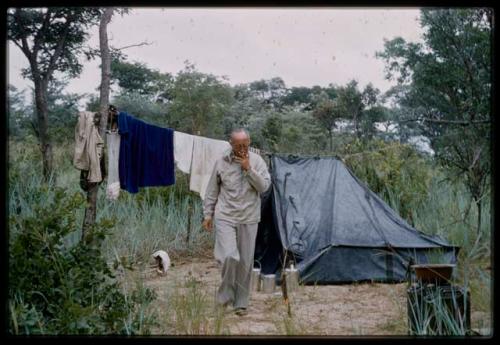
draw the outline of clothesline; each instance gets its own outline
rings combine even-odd
[[[172,157],[166,160],[163,154],[159,155],[153,151],[161,150],[159,147],[154,147],[160,143],[156,141],[151,147],[150,139],[145,139],[146,134],[139,134],[134,130],[129,132],[134,133],[132,138],[127,138],[131,146],[143,153],[137,153],[137,158],[151,157],[146,161],[139,163],[131,163],[135,161],[130,159],[129,155],[120,154],[120,156],[126,158],[130,163],[126,164],[120,159],[120,167],[129,166],[130,174],[138,176],[142,176],[152,169],[145,167],[151,165],[151,160],[155,160],[162,161],[161,166],[169,165],[172,169],[174,164],[180,171],[189,175],[189,189],[194,192],[198,193],[203,200],[204,198],[205,190],[216,160],[220,156],[231,147],[228,141],[210,138],[174,130],[173,128],[162,128],[154,125],[148,124],[141,120],[136,119],[131,115],[120,112],[118,120],[118,131],[114,132],[115,134],[122,133],[122,128],[127,122],[140,124],[141,128],[146,127],[148,132],[162,130],[165,136],[172,132],[173,139],[171,144],[162,143],[162,146],[169,146],[173,152]],[[129,184],[123,184],[124,179],[120,178],[122,189],[125,189],[132,193],[136,193],[139,187],[162,185],[167,185],[175,183],[173,178],[175,174],[172,173],[169,184],[162,182],[167,180],[156,179],[157,182],[153,183],[147,182],[143,183],[139,182],[134,184],[133,188],[129,188]],[[259,149],[251,146],[248,150],[260,155],[261,153]],[[117,157],[108,156],[110,166],[114,160],[116,165]],[[109,191],[115,200],[117,195],[115,182],[115,189]],[[135,181],[135,177],[131,180],[129,178],[126,180]],[[112,134],[113,132],[108,131],[108,135]],[[120,168],[120,173],[125,169]],[[158,177],[163,177],[161,173]],[[128,119],[126,123],[124,119]],[[135,145],[132,141],[136,141]],[[137,166],[130,168],[133,165]]]
[[[109,169],[107,194],[109,199],[117,200],[120,189],[124,189],[131,193],[137,193],[140,187],[167,186],[175,183],[175,166],[184,173],[189,174],[189,190],[198,193],[202,200],[216,160],[231,148],[228,141],[200,136],[177,131],[172,128],[164,128],[147,123],[124,112],[120,112],[118,118],[118,131],[106,131],[108,138],[108,165]],[[98,143],[103,143],[96,131],[91,131],[92,118],[86,112],[82,112],[74,134],[78,144],[75,148],[75,160],[80,157],[87,159],[92,153],[96,158],[90,161],[90,167],[74,165],[80,169],[98,170]],[[336,154],[324,155],[310,155],[310,157],[333,156],[342,161],[348,158],[382,151],[395,148],[396,144],[376,150],[371,150],[340,156]],[[297,156],[297,154],[272,152],[254,147],[249,147],[250,151],[260,155],[269,157],[275,154]],[[82,152],[82,146],[88,150]]]

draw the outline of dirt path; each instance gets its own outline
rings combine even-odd
[[[163,326],[154,332],[165,333],[175,329],[177,334],[219,334],[242,335],[284,335],[288,334],[329,335],[383,335],[406,334],[406,305],[405,284],[361,284],[318,286],[302,286],[291,296],[292,318],[288,318],[279,286],[274,294],[266,294],[262,292],[254,292],[251,297],[248,315],[240,317],[229,311],[223,317],[215,315],[214,298],[219,280],[219,270],[212,259],[197,259],[196,261],[179,263],[171,268],[166,276],[159,276],[154,272],[143,272],[142,276],[145,280],[145,285],[155,290],[158,296],[157,306],[164,320]]]

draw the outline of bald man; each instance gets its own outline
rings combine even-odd
[[[215,224],[215,243],[214,254],[215,258],[222,266],[221,276],[222,280],[217,292],[216,302],[223,307],[232,305],[236,314],[241,316],[246,314],[249,301],[250,281],[253,264],[256,234],[261,215],[260,194],[265,192],[271,184],[270,176],[265,161],[257,154],[249,151],[250,141],[250,135],[245,129],[239,128],[232,131],[230,139],[231,148],[216,160],[206,191],[203,207],[204,218],[202,227],[210,232]]]

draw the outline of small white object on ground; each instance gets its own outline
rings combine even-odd
[[[157,272],[161,274],[166,274],[167,270],[170,268],[171,262],[169,257],[166,251],[160,250],[158,250],[152,255],[158,263],[158,265]]]

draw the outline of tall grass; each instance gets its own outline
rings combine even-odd
[[[410,293],[409,313],[414,321],[410,324],[411,334],[420,335],[442,335],[463,336],[469,334],[469,326],[465,317],[468,312],[468,295],[459,296],[455,290],[451,290],[452,297],[446,301],[438,287],[437,289],[421,290],[414,289]],[[459,308],[459,297],[463,302],[463,315]]]
[[[202,216],[201,203],[195,195],[187,195],[181,199],[175,197],[174,192],[163,195],[156,195],[149,189],[144,189],[137,195],[131,195],[123,191],[118,201],[110,202],[101,197],[99,201],[100,216],[105,217],[116,217],[117,223],[113,234],[106,246],[107,250],[114,255],[130,257],[140,261],[146,260],[155,251],[159,249],[167,250],[167,252],[193,252],[209,244],[210,236],[202,230],[200,225]],[[187,241],[188,221],[188,209],[190,204],[192,208],[189,241]],[[137,198],[143,198],[138,202]]]
[[[191,335],[229,335],[230,333],[227,322],[226,315],[227,311],[219,307],[215,304],[215,300],[212,296],[209,289],[203,286],[203,282],[189,274],[179,280],[178,277],[171,277],[163,299],[158,305],[162,321],[159,327],[155,330],[154,334]]]
[[[454,283],[471,292],[471,306],[473,310],[491,313],[491,286],[492,282],[489,268],[491,264],[491,223],[484,220],[478,233],[476,222],[478,209],[471,202],[470,197],[463,183],[452,183],[445,179],[445,175],[440,170],[435,170],[429,186],[427,197],[421,203],[410,205],[412,219],[414,223],[414,227],[428,234],[438,235],[455,245],[460,247],[457,264],[454,276]],[[392,208],[399,212],[401,202],[398,195],[389,191],[389,197],[387,201]],[[447,330],[454,334],[463,334],[464,330],[450,321]],[[491,219],[491,209],[483,206],[482,219]],[[487,194],[484,200],[484,205],[490,205],[491,197]],[[439,315],[445,315],[443,309],[438,307]],[[440,320],[446,323],[447,320]]]
[[[135,195],[122,191],[119,200],[113,202],[106,199],[105,194],[106,181],[100,185],[97,203],[97,221],[113,218],[116,224],[102,246],[102,251],[109,264],[118,258],[121,262],[128,261],[128,265],[149,260],[155,250],[162,249],[172,252],[194,254],[210,245],[210,234],[202,231],[200,225],[202,212],[199,197],[187,191],[187,177],[180,176],[176,185],[168,187],[145,188]],[[79,171],[72,166],[72,146],[56,147],[54,151],[55,173],[48,183],[43,180],[39,154],[35,145],[11,142],[9,146],[9,198],[8,211],[13,223],[35,215],[37,210],[51,204],[61,186],[69,194],[79,193],[85,196],[79,185]],[[154,296],[149,296],[150,291],[143,286],[142,281],[136,281],[135,289],[124,294],[126,305],[135,306],[125,319],[115,320],[123,325],[125,334],[147,334],[157,319],[150,304]],[[22,300],[9,300],[9,309],[13,333],[44,332],[45,327],[41,314]],[[64,244],[69,248],[80,242],[81,230],[76,230],[66,235]],[[74,209],[77,229],[83,221],[84,209],[80,207]],[[16,226],[11,226],[9,236],[11,244],[17,235]],[[188,214],[190,219],[190,237],[187,243]]]
[[[143,188],[135,195],[122,190],[119,199],[115,201],[107,200],[105,195],[106,181],[99,186],[97,205],[97,221],[103,218],[115,219],[116,225],[110,238],[104,245],[105,252],[110,260],[120,257],[134,262],[147,260],[154,251],[162,249],[168,252],[194,254],[211,246],[213,235],[201,230],[202,204],[198,195],[188,191],[188,175],[177,173],[176,184],[166,187],[157,187]],[[56,168],[56,176],[55,183],[44,184],[38,157],[39,153],[34,145],[12,142],[9,146],[9,214],[23,213],[23,215],[32,215],[35,205],[46,204],[53,198],[54,187],[64,187],[70,192],[78,192],[85,194],[79,187],[79,171],[72,166],[72,146],[54,148]],[[81,237],[80,230],[68,236],[68,246],[76,243]],[[83,210],[77,210],[77,222],[83,223]],[[188,243],[188,223],[190,224]]]

